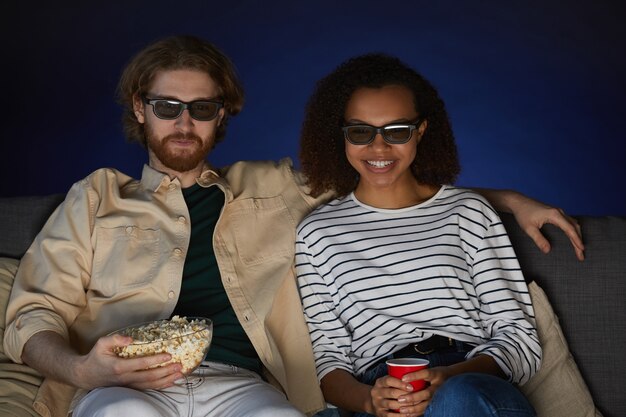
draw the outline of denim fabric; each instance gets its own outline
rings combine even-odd
[[[341,415],[339,409],[335,408],[327,408],[321,411],[320,411],[313,416],[314,417],[341,417]]]
[[[473,417],[532,417],[536,416],[534,409],[521,392],[511,384],[503,379],[492,375],[476,373],[468,373],[455,376],[446,381],[436,392],[424,415],[426,417],[450,417],[454,416]]]

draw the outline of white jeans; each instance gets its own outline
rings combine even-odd
[[[141,391],[123,387],[103,387],[92,390],[75,405],[72,417],[118,417],[123,416],[142,417],[304,417],[304,415],[288,402],[283,393],[261,379],[258,374],[239,367],[213,362],[204,362],[202,366],[191,375],[169,388],[161,390],[149,390]]]

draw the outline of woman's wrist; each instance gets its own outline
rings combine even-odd
[[[363,409],[366,413],[370,414],[375,415],[375,409],[373,403],[372,395],[372,391],[373,387],[371,386],[367,386],[367,396],[364,397],[364,400]]]

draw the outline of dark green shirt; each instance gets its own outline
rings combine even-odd
[[[184,266],[182,284],[179,300],[173,314],[184,316],[198,316],[210,318],[213,322],[214,331],[210,349],[207,356],[208,360],[230,364],[256,371],[261,372],[261,363],[253,346],[239,322],[226,294],[223,286],[212,243],[214,230],[224,203],[224,195],[221,189],[216,186],[205,188],[195,184],[190,187],[182,190],[190,214],[191,234],[189,247]]]

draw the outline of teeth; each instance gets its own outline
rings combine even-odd
[[[373,166],[377,168],[383,168],[393,163],[393,161],[381,161],[375,160],[377,161],[367,161],[368,164]]]

